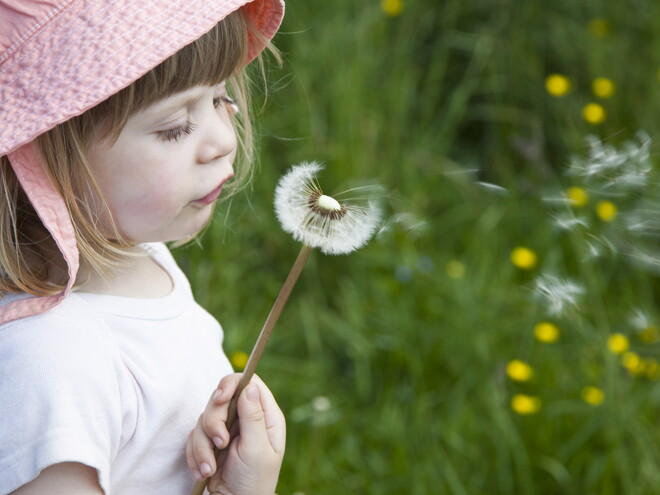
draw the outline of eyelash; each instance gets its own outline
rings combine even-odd
[[[171,129],[160,131],[157,132],[158,137],[165,141],[172,141],[177,142],[181,137],[189,135],[194,131],[197,126],[188,120],[184,124]],[[225,105],[228,111],[232,115],[238,111],[234,100],[226,96],[221,96],[213,99],[214,108],[218,109],[220,106]]]

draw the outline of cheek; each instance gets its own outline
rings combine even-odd
[[[123,233],[133,232],[141,227],[143,228],[170,220],[177,216],[182,208],[186,203],[189,195],[187,182],[179,174],[165,174],[161,172],[152,174],[140,173],[126,174],[109,192],[108,205],[119,230]]]
[[[115,202],[115,207],[123,212],[132,216],[155,220],[162,216],[169,216],[181,208],[185,190],[185,184],[180,181],[163,179],[159,180],[137,181],[130,183],[123,191],[119,191],[119,201]]]

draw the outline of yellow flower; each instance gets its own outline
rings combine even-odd
[[[607,116],[605,110],[603,106],[597,103],[589,103],[583,107],[582,113],[583,117],[588,123],[596,125],[601,123],[605,121]]]
[[[238,371],[240,371],[244,369],[249,359],[249,355],[243,351],[237,350],[232,353],[230,357],[230,361],[233,367]]]
[[[537,263],[537,257],[536,253],[532,250],[526,247],[519,246],[514,249],[511,253],[511,260],[513,264],[517,267],[521,269],[528,270],[532,269]]]
[[[566,76],[559,74],[550,74],[545,81],[545,88],[549,94],[555,97],[562,97],[566,95],[571,89],[571,85],[570,81]]]
[[[534,396],[523,394],[515,394],[511,399],[510,405],[513,410],[517,413],[522,415],[526,415],[533,414],[539,411],[541,407],[541,403],[540,399]]]
[[[616,354],[622,354],[628,350],[630,345],[628,337],[620,333],[615,333],[610,335],[607,341],[607,344],[610,351]]]
[[[600,388],[592,386],[588,386],[583,388],[581,394],[584,401],[591,405],[596,406],[601,405],[603,402],[605,397],[604,393]]]
[[[645,361],[637,354],[633,352],[629,351],[624,353],[621,358],[621,362],[624,368],[625,368],[632,374],[636,376],[640,375],[645,372],[646,365]]]
[[[581,207],[585,206],[588,202],[588,194],[583,188],[577,187],[571,187],[566,190],[566,195],[571,205],[577,207]]]
[[[600,39],[604,38],[609,35],[611,30],[609,22],[607,20],[600,18],[593,18],[587,25],[587,29],[590,35],[595,38]]]
[[[465,267],[463,263],[457,260],[451,260],[446,264],[445,269],[447,276],[455,280],[463,278],[465,271]]]
[[[506,372],[510,379],[523,382],[531,379],[533,375],[533,371],[532,367],[528,364],[518,359],[515,359],[508,362],[506,368]]]
[[[599,218],[604,221],[609,222],[613,221],[619,211],[615,204],[610,201],[605,201],[597,202],[596,209],[596,213]]]
[[[402,0],[381,0],[381,7],[384,13],[389,16],[394,17],[400,15],[404,9],[404,5]]]
[[[551,343],[556,341],[559,339],[560,333],[559,329],[554,323],[548,322],[543,321],[538,323],[534,328],[534,332],[536,339],[542,342],[547,343]]]
[[[614,94],[615,88],[614,84],[609,78],[600,77],[595,79],[592,83],[592,90],[595,96],[602,98],[610,98]]]
[[[638,334],[640,339],[641,340],[646,343],[653,343],[657,342],[660,335],[660,333],[657,327],[652,324],[644,329]]]

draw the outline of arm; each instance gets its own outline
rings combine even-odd
[[[97,471],[93,468],[80,463],[68,462],[50,466],[41,471],[37,478],[28,483],[12,493],[12,495],[42,495],[47,493],[54,495],[105,495],[98,482]]]

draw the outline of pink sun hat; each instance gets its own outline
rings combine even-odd
[[[51,183],[41,165],[32,144],[35,138],[58,124],[82,113],[126,87],[183,47],[212,29],[215,24],[240,7],[250,22],[264,38],[248,37],[248,59],[252,60],[265,46],[279,28],[284,12],[284,0],[0,0],[0,156],[7,155],[18,179],[40,218],[55,240],[67,263],[69,278],[68,285],[62,293],[52,296],[20,299],[0,308],[0,324],[44,311],[58,304],[72,288],[78,268],[78,254],[73,226],[64,202]]]

